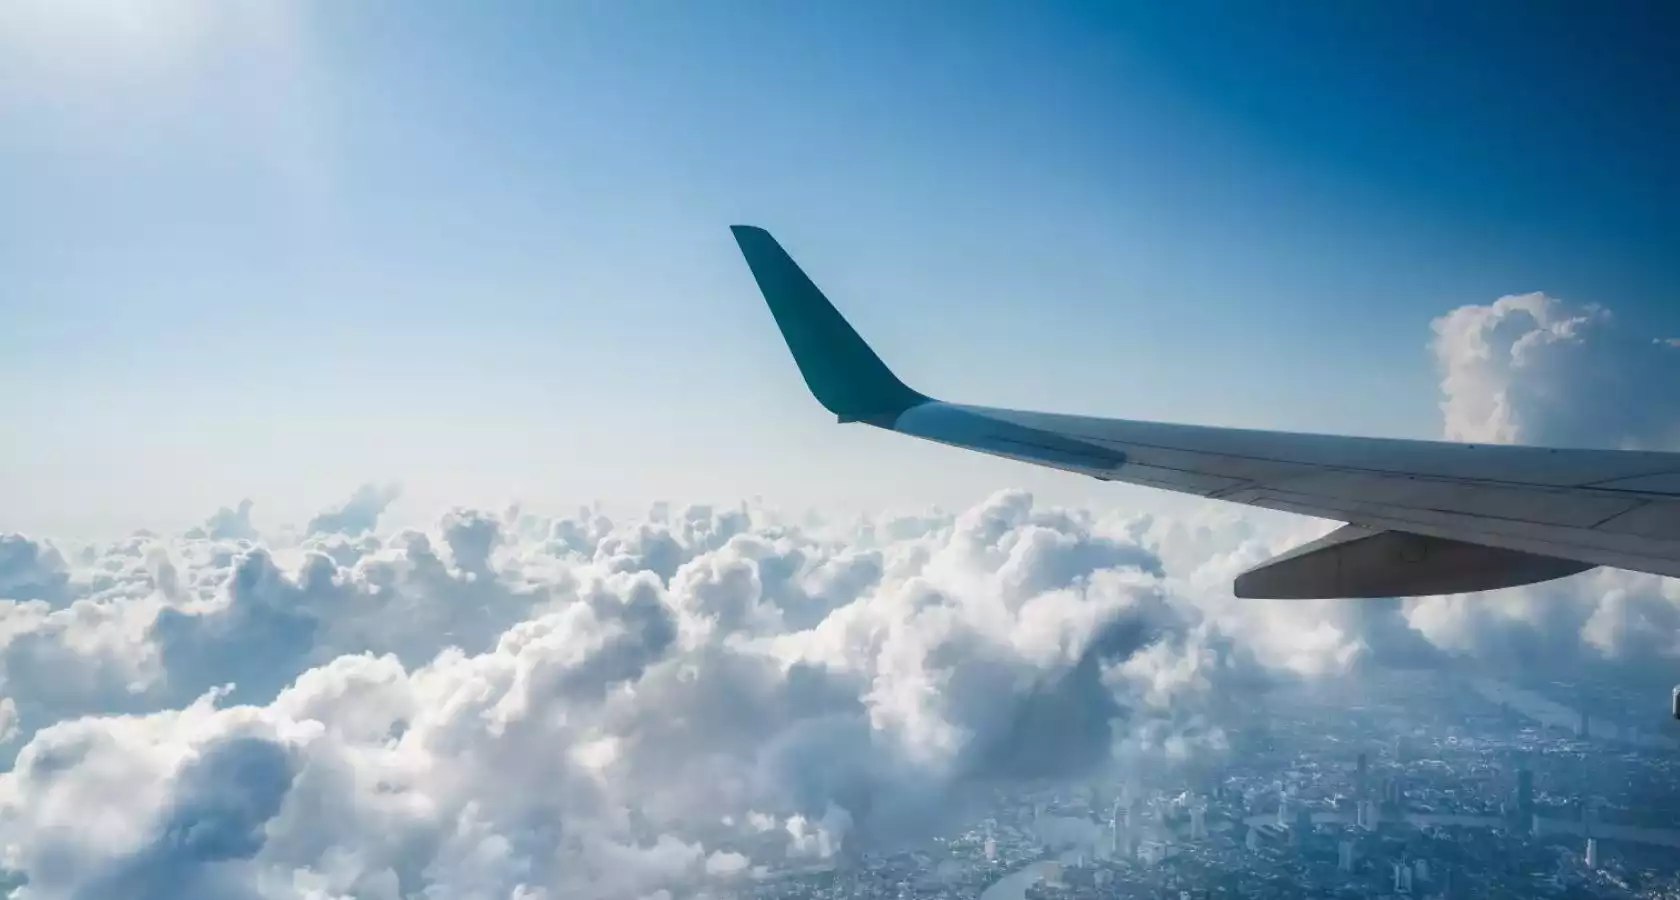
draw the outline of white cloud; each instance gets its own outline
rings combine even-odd
[[[208,519],[202,527],[192,529],[185,534],[187,538],[209,538],[217,540],[240,540],[253,541],[258,539],[259,535],[251,520],[253,501],[247,499],[240,501],[235,508],[223,507]]]
[[[369,484],[361,487],[341,506],[315,516],[309,523],[305,531],[312,535],[343,535],[353,537],[375,529],[382,514],[400,494],[400,489],[394,485],[376,485]],[[225,509],[217,518],[226,514]]]
[[[1671,388],[1680,381],[1680,356],[1668,342],[1624,334],[1609,311],[1595,305],[1575,305],[1541,293],[1504,296],[1490,304],[1459,307],[1434,321],[1432,350],[1442,377],[1444,429],[1448,439],[1478,442],[1663,449],[1680,446],[1680,394]]]
[[[64,558],[54,547],[18,534],[0,534],[0,597],[19,600],[38,600],[54,603],[60,602],[67,594],[69,576]]]
[[[742,854],[726,851],[715,851],[706,858],[705,869],[708,874],[724,876],[738,875],[746,871],[750,865],[750,860]]]

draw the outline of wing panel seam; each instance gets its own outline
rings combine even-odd
[[[1635,475],[1622,475],[1584,483],[1577,486],[1610,491],[1616,491],[1624,489],[1599,487],[1602,485],[1619,481],[1625,481],[1639,479],[1659,478],[1672,475],[1680,475],[1680,468],[1677,468]],[[1656,496],[1670,497],[1677,495],[1657,493]]]
[[[1629,508],[1606,517],[1590,525],[1588,530],[1596,530],[1620,518],[1649,507],[1654,503],[1660,501],[1648,500],[1642,500]]]

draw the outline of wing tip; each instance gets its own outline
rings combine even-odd
[[[770,233],[759,226],[738,224],[729,226],[757,284],[808,387],[821,405],[844,421],[884,422],[929,399],[907,386],[895,376]]]

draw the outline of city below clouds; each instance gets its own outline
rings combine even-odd
[[[953,514],[787,517],[761,507],[658,506],[640,517],[452,509],[423,531],[381,526],[399,487],[373,483],[297,527],[259,527],[261,506],[236,501],[188,532],[85,545],[38,535],[0,536],[0,730],[11,769],[0,777],[0,862],[31,899],[116,897],[236,900],[444,897],[544,900],[667,896],[937,834],[997,784],[1077,779],[1099,771],[1199,765],[1233,753],[1222,723],[1232,704],[1261,705],[1276,687],[1416,668],[1523,682],[1539,668],[1640,683],[1680,658],[1680,582],[1611,570],[1494,594],[1383,601],[1236,601],[1229,588],[1233,575],[1328,528],[1208,503],[1181,517],[1057,507],[1005,489]],[[1445,437],[1462,440],[1673,449],[1680,432],[1680,352],[1663,336],[1623,334],[1611,311],[1527,293],[1450,311],[1432,326]]]

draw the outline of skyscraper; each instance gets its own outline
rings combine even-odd
[[[1354,856],[1355,846],[1353,841],[1344,839],[1338,844],[1338,869],[1345,873],[1352,872],[1354,863]]]
[[[1136,820],[1136,792],[1129,789],[1123,788],[1121,794],[1116,800],[1111,816],[1111,822],[1116,831],[1134,828],[1138,824]]]
[[[1368,781],[1369,775],[1368,758],[1366,753],[1362,752],[1357,755],[1355,786],[1355,797],[1356,803],[1367,799]]]
[[[1599,864],[1598,843],[1596,838],[1588,838],[1586,842],[1585,851],[1585,864],[1589,869],[1594,869],[1598,868]]]
[[[1518,830],[1525,831],[1531,827],[1533,819],[1533,772],[1524,766],[1518,769],[1516,806],[1517,820],[1515,824]]]

